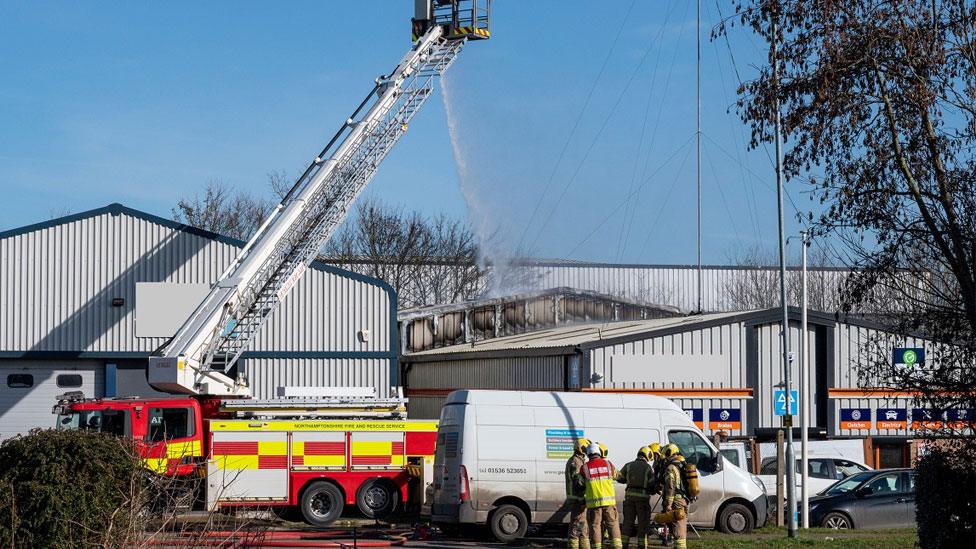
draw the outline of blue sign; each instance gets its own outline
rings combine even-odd
[[[779,416],[783,416],[787,415],[786,410],[786,395],[785,390],[776,390],[774,395],[775,411],[775,415]],[[798,415],[798,391],[794,390],[791,390],[790,395],[790,415]]]
[[[948,426],[954,428],[963,428],[972,426],[975,421],[976,423],[976,410],[968,409],[951,409],[946,412],[946,418],[948,422]]]
[[[876,425],[878,429],[905,429],[907,425],[907,410],[894,408],[880,408],[876,410]]]
[[[703,416],[703,409],[699,408],[695,408],[693,409],[682,409],[689,417],[693,422],[699,429],[704,429]]]
[[[725,408],[721,409],[709,409],[709,429],[716,430],[733,430],[741,428],[741,409],[736,409]]]
[[[840,429],[858,430],[871,428],[871,410],[867,408],[841,408]]]
[[[915,429],[937,429],[942,427],[945,416],[945,411],[937,409],[923,408],[913,408],[912,413],[912,427]]]
[[[924,348],[895,348],[893,352],[893,363],[895,367],[911,369],[924,367],[925,359],[925,352]]]

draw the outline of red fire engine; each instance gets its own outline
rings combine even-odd
[[[147,469],[160,473],[179,476],[206,474],[206,506],[211,510],[233,506],[268,506],[297,508],[309,523],[324,526],[339,518],[345,506],[355,505],[367,517],[382,518],[412,503],[419,504],[432,471],[437,422],[402,419],[402,400],[355,397],[320,398],[305,413],[319,419],[283,419],[289,415],[280,408],[296,409],[306,404],[300,399],[277,399],[273,401],[225,401],[203,397],[147,399],[137,398],[85,399],[76,393],[64,395],[56,410],[60,427],[96,430],[134,438]],[[277,402],[279,413],[266,415],[270,402]],[[368,419],[341,419],[366,414]]]

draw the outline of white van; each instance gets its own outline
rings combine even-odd
[[[496,538],[504,543],[524,536],[530,524],[559,524],[569,522],[565,496],[564,468],[576,438],[583,437],[604,443],[609,449],[609,459],[619,468],[636,457],[638,449],[655,441],[676,443],[688,461],[697,465],[700,476],[701,496],[691,507],[689,518],[694,526],[716,527],[725,532],[746,533],[766,522],[766,495],[759,479],[726,461],[694,425],[686,413],[668,399],[648,395],[470,390],[452,391],[442,409],[437,438],[433,484],[432,521],[442,525],[487,524]],[[618,504],[622,505],[624,486],[618,483]],[[651,502],[659,509],[656,496]]]

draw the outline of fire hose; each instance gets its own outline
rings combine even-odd
[[[300,548],[365,548],[402,546],[408,541],[409,530],[372,530],[365,532],[354,530],[312,531],[297,531],[275,530],[255,532],[255,531],[235,531],[181,532],[170,538],[151,539],[147,544],[157,546],[184,546],[188,543],[198,547],[251,548],[295,547]]]

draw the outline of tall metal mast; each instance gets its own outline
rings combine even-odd
[[[696,130],[697,147],[697,312],[703,312],[702,252],[702,196],[701,173],[701,27],[701,0],[697,0],[696,39],[697,53],[696,74],[697,120]]]

